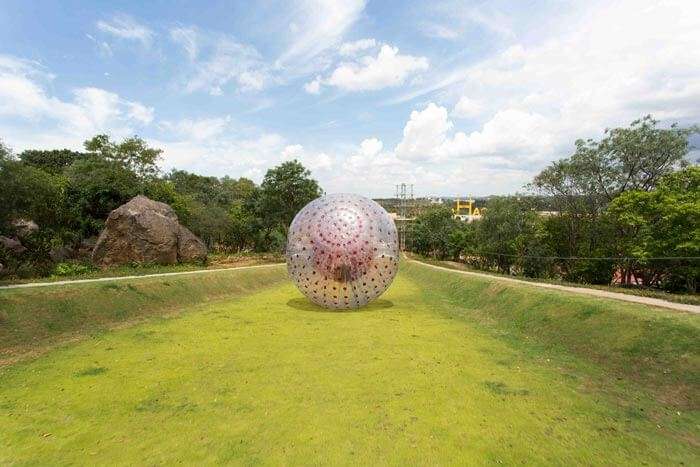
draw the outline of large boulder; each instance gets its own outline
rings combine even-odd
[[[19,255],[27,251],[27,248],[23,246],[21,242],[17,239],[7,237],[3,236],[0,236],[0,245],[4,247],[8,251],[16,255]]]
[[[93,262],[98,265],[105,266],[133,263],[175,264],[179,260],[183,261],[202,260],[206,258],[206,249],[203,243],[188,230],[179,224],[176,214],[170,206],[139,195],[110,213],[105,226],[96,243],[92,255]],[[196,248],[197,241],[201,248]]]

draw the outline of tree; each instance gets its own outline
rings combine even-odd
[[[454,219],[450,208],[442,206],[438,206],[427,210],[418,216],[410,226],[408,234],[411,250],[425,255],[429,255],[439,259],[444,259],[455,255],[455,247],[449,242],[456,239],[453,235],[460,225],[459,221]]]
[[[256,215],[256,220],[261,229],[261,238],[257,241],[270,245],[274,242],[279,249],[283,244],[289,227],[294,217],[306,204],[322,195],[322,191],[316,180],[311,178],[311,173],[300,162],[292,160],[268,170],[264,178],[259,191],[254,198],[254,211]]]
[[[540,257],[548,256],[548,251],[542,242],[543,232],[542,221],[527,199],[522,199],[515,197],[496,197],[489,200],[485,213],[477,225],[477,236],[478,252],[492,265],[502,272],[510,273],[513,266],[529,275],[541,275],[546,268],[546,261]]]
[[[228,214],[228,220],[224,242],[228,246],[238,251],[254,246],[255,234],[255,220],[254,213],[250,212],[242,202],[237,202],[230,207]]]
[[[108,135],[101,134],[94,137],[84,143],[86,150],[96,153],[107,161],[118,163],[137,174],[139,177],[151,179],[156,177],[159,171],[157,166],[157,162],[160,158],[162,153],[162,149],[150,148],[144,140],[136,136],[124,139],[121,143],[116,143],[111,141]]]
[[[44,228],[61,224],[61,216],[63,209],[63,195],[64,183],[61,177],[54,176],[34,167],[27,166],[18,161],[10,159],[0,159],[0,177],[2,181],[0,185],[0,230],[8,228],[10,221],[20,218],[32,219]]]
[[[26,165],[38,168],[52,174],[60,174],[75,161],[88,156],[87,154],[66,149],[60,150],[26,150],[19,154],[19,159]]]
[[[9,147],[8,148],[0,138],[0,161],[8,159],[10,159],[12,155],[12,152]]]
[[[625,231],[626,235],[618,238],[615,247],[620,256],[635,258],[623,265],[628,279],[633,276],[645,286],[660,285],[671,290],[697,291],[700,280],[700,265],[697,260],[652,259],[671,257],[700,257],[700,167],[694,166],[662,177],[654,191],[635,190],[626,192],[613,200],[608,208],[608,214],[618,229]]]
[[[128,167],[117,161],[105,159],[99,156],[95,156],[77,160],[66,171],[65,175],[67,180],[66,199],[70,211],[73,228],[85,237],[98,234],[101,230],[109,213],[135,196],[144,192],[144,185],[142,179]]]
[[[551,197],[553,207],[558,213],[547,220],[546,225],[548,244],[557,257],[601,257],[613,254],[609,247],[615,242],[615,237],[620,238],[628,235],[624,230],[612,228],[603,215],[608,204],[619,195],[629,190],[649,191],[653,189],[661,178],[686,164],[685,159],[689,150],[689,137],[700,130],[697,126],[682,129],[675,124],[665,129],[657,128],[658,122],[649,115],[633,122],[628,128],[607,129],[604,138],[599,141],[589,140],[577,140],[575,153],[570,157],[553,163],[534,178],[531,188],[543,195]],[[598,260],[586,260],[568,261],[558,261],[558,268],[568,280],[602,283],[609,282],[612,275],[612,263]]]

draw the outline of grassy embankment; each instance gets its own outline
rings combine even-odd
[[[111,321],[177,308],[191,312],[147,321],[128,328],[94,334],[79,342],[0,370],[0,463],[252,463],[418,463],[647,464],[695,463],[698,454],[700,317],[637,305],[457,275],[405,263],[393,286],[379,301],[357,312],[327,312],[308,303],[284,278],[283,267],[217,273],[199,277],[145,279],[109,288],[104,284],[0,292],[3,326],[10,323],[16,346],[34,346],[58,332],[48,315],[91,309],[89,316],[79,313],[62,328],[105,315]]]
[[[486,274],[501,277],[508,277],[530,282],[540,282],[561,285],[570,287],[591,288],[612,292],[628,294],[660,299],[683,304],[700,305],[700,294],[678,293],[672,293],[657,289],[638,287],[627,287],[608,285],[584,284],[553,279],[541,278],[531,278],[523,276],[514,276],[492,271],[488,271],[474,268],[460,262],[442,260],[438,260],[425,256],[413,253],[405,253],[409,258],[435,265],[457,270],[461,270]]]

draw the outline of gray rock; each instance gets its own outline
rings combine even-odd
[[[178,232],[178,260],[181,262],[202,262],[206,260],[207,256],[207,249],[203,241],[196,236],[188,229],[180,224]]]
[[[19,255],[27,251],[27,248],[23,246],[19,240],[7,237],[0,236],[0,245],[15,255]]]
[[[195,243],[202,242],[178,223],[177,217],[171,207],[166,204],[154,201],[140,195],[110,213],[103,231],[98,238],[92,253],[92,260],[96,265],[105,266],[133,263],[175,264],[180,257],[180,239],[183,245],[182,260],[202,254]],[[203,257],[207,257],[205,248]]]
[[[59,246],[61,247],[52,248],[49,253],[49,255],[54,262],[61,262],[66,260],[72,258],[74,254],[74,250],[67,246]]]
[[[32,220],[22,219],[15,219],[11,224],[15,231],[16,235],[19,239],[23,239],[34,233],[38,231],[39,229],[38,225]]]

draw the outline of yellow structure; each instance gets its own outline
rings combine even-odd
[[[474,205],[474,201],[471,197],[467,200],[456,199],[455,206],[452,211],[455,216],[461,216],[465,215],[470,216],[482,216],[479,208]],[[462,210],[466,210],[466,213],[463,213]]]

